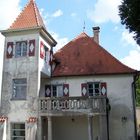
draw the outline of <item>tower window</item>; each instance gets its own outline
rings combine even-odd
[[[16,42],[15,51],[15,57],[18,57],[27,56],[27,41],[19,41],[21,42]]]
[[[26,99],[27,85],[27,80],[25,79],[13,79],[13,90],[12,99],[17,99],[15,100],[19,99],[22,100]]]
[[[23,123],[12,123],[11,126],[11,135],[12,133],[11,138],[12,136],[11,140],[25,140],[25,124]]]

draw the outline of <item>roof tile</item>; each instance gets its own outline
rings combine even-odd
[[[136,71],[126,66],[119,61],[103,48],[94,41],[92,37],[90,37],[85,33],[81,33],[81,34],[67,44],[57,52],[54,55],[55,59],[59,61],[60,63],[58,64],[53,72],[53,76],[65,76],[84,75],[91,75],[110,74],[117,74],[132,73],[136,72]]]
[[[34,0],[30,0],[19,15],[10,27],[9,30],[12,29],[20,29],[29,28],[42,26],[45,27],[44,23],[43,22],[42,18],[40,14],[36,4]]]

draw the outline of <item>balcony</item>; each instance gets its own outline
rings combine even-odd
[[[100,96],[88,97],[84,97],[78,96],[80,97],[53,97],[47,98],[49,97],[40,98],[39,101],[39,112],[41,116],[47,115],[48,116],[53,116],[76,115],[82,115],[87,114],[94,115],[105,114],[106,112],[106,96]]]

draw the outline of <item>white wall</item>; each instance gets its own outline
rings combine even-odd
[[[39,71],[43,72],[43,74],[47,75],[45,76],[50,76],[51,75],[51,71],[49,62],[45,62],[44,59],[43,59],[39,57]],[[40,45],[41,40],[44,44],[49,50],[50,52],[50,47],[48,43],[40,36],[39,39],[39,47]],[[39,48],[39,52],[40,52],[40,46]],[[39,54],[39,55],[40,55],[41,54]]]
[[[38,51],[39,45],[38,47],[39,38],[39,34],[35,33],[31,33],[26,34],[17,34],[10,36],[6,37],[5,45],[4,50],[4,62],[3,69],[2,98],[2,107],[0,111],[0,115],[2,116],[3,115],[8,117],[8,125],[7,140],[10,140],[10,123],[13,122],[26,122],[29,117],[37,117],[38,113],[38,102],[37,98],[38,94],[38,79],[39,75],[38,68],[38,61],[39,63],[38,57],[39,49]],[[33,40],[31,39],[35,39],[35,56],[29,57],[27,54],[27,57],[21,57],[15,58],[13,55],[13,58],[7,59],[6,56],[7,46],[7,42],[14,42],[28,40]],[[27,78],[27,93],[26,100],[11,100],[13,89],[12,80],[15,78]]]
[[[54,84],[62,84],[66,83],[69,84],[69,92],[70,96],[81,96],[81,83],[92,82],[99,81],[108,83],[107,84],[107,95],[110,101],[111,106],[110,117],[110,140],[134,140],[134,118],[133,113],[132,94],[132,88],[133,76],[131,75],[112,75],[108,76],[93,76],[65,77],[53,78],[52,82],[47,79],[44,79],[42,80],[40,93],[43,97],[45,90],[45,84],[49,84],[47,83]],[[123,121],[122,118],[125,117],[127,118],[126,122]]]

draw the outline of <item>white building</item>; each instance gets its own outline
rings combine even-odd
[[[57,52],[53,55],[53,48],[57,44],[45,27],[34,0],[30,0],[15,21],[7,30],[3,30],[2,33],[5,37],[3,72],[2,91],[0,115],[0,122],[1,128],[0,139],[5,140],[86,140],[136,140],[136,131],[135,98],[135,90],[134,86],[137,73],[138,72],[124,65],[115,58],[103,48],[99,44],[99,27],[93,27],[94,37],[90,37],[84,32],[71,41]]]

